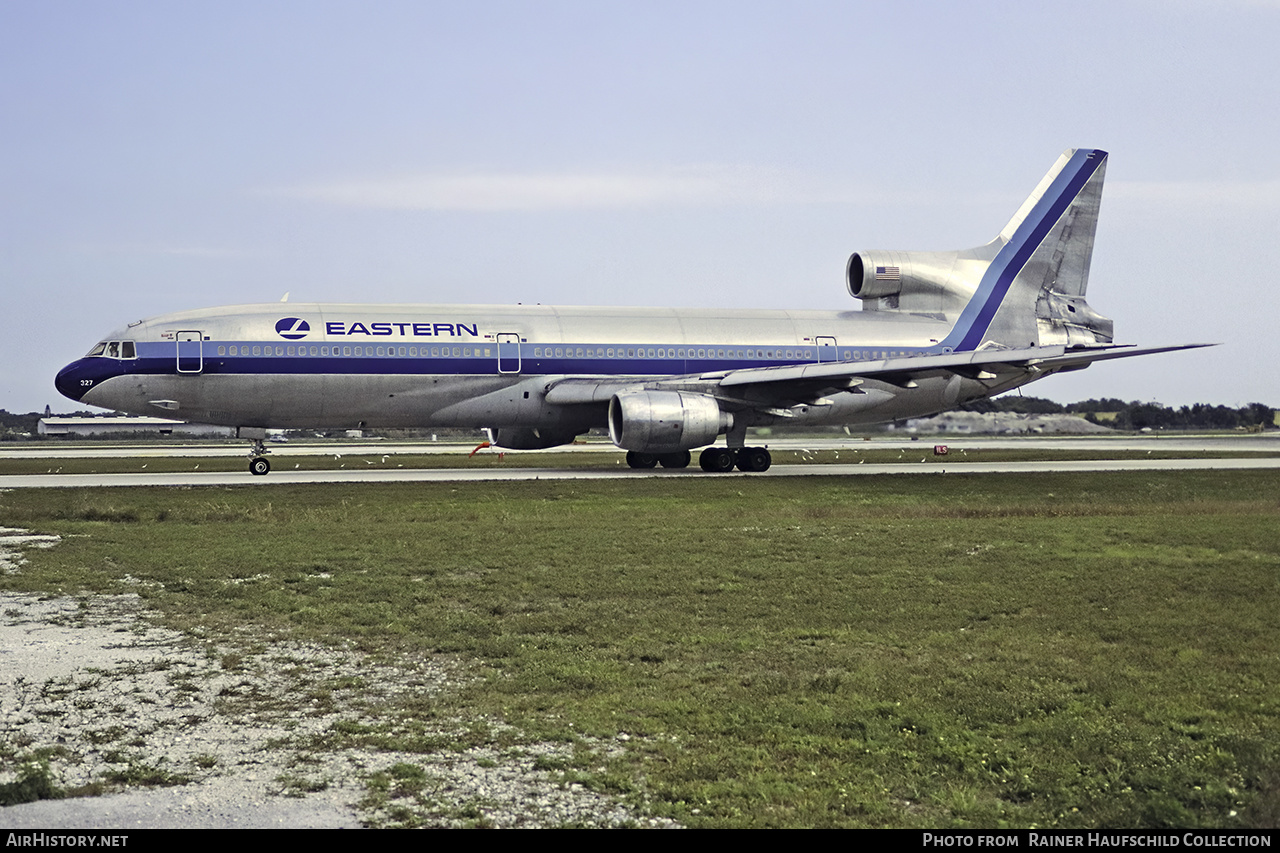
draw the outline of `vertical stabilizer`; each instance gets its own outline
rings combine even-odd
[[[973,295],[945,343],[956,350],[973,350],[989,345],[1018,347],[1054,344],[1098,344],[1112,341],[1112,323],[1088,307],[1085,296],[1108,153],[1094,149],[1077,149],[1065,151],[991,245],[998,248]]]
[[[954,327],[941,346],[949,350],[968,351],[992,346],[1017,348],[1041,345],[1095,345],[1112,341],[1112,322],[1091,309],[1085,298],[1108,153],[1094,149],[1071,149],[1063,153],[993,242],[958,252],[887,252],[855,253],[848,263],[848,291],[863,302],[864,310],[927,314],[952,321]]]

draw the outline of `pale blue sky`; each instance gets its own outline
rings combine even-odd
[[[112,329],[144,316],[223,303],[290,301],[462,302],[848,308],[842,268],[854,249],[959,249],[991,240],[1063,149],[1082,145],[1111,151],[1089,293],[1091,305],[1115,320],[1118,339],[1143,345],[1223,340],[1218,349],[1116,362],[1034,385],[1026,392],[1066,401],[1104,395],[1165,402],[1280,403],[1274,274],[1280,266],[1280,60],[1280,4],[1273,2],[938,3],[710,2],[349,3],[329,2],[7,2],[0,2],[0,284],[7,333],[0,337],[0,407],[15,411],[73,408],[52,389],[53,374]]]

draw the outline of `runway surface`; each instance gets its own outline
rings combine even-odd
[[[1050,436],[999,437],[962,435],[917,437],[825,437],[773,439],[766,444],[774,453],[809,450],[890,450],[931,448],[936,444],[945,444],[954,449],[1026,449],[1104,452],[1109,451],[1253,452],[1280,454],[1280,434],[1254,435],[1204,435],[1096,437]],[[58,442],[0,445],[0,460],[9,459],[208,457],[247,457],[248,441],[214,443],[103,445],[84,443],[69,445]],[[335,455],[456,454],[463,457],[477,445],[457,442],[329,441],[298,441],[286,443],[267,443],[272,458]],[[512,455],[564,452],[620,453],[611,443],[601,441],[535,451],[504,451]]]
[[[1280,468],[1280,457],[1251,456],[1243,458],[1182,459],[1076,460],[978,463],[950,463],[776,464],[765,473],[706,474],[695,467],[681,470],[662,469],[636,470],[621,465],[597,468],[386,469],[302,471],[277,470],[262,478],[246,472],[177,472],[171,473],[0,475],[0,489],[49,487],[76,488],[114,486],[262,486],[314,483],[452,482],[487,481],[601,479],[671,477],[736,477],[896,475],[933,475],[1076,472],[1273,469]]]

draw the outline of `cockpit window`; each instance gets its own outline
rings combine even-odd
[[[85,357],[101,356],[118,359],[136,359],[136,347],[134,341],[108,341],[97,343]]]

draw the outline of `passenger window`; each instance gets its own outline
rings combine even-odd
[[[261,350],[260,346],[254,346],[252,355],[257,356],[261,354]]]
[[[218,348],[218,356],[222,356],[226,355],[226,347],[220,345]]]

